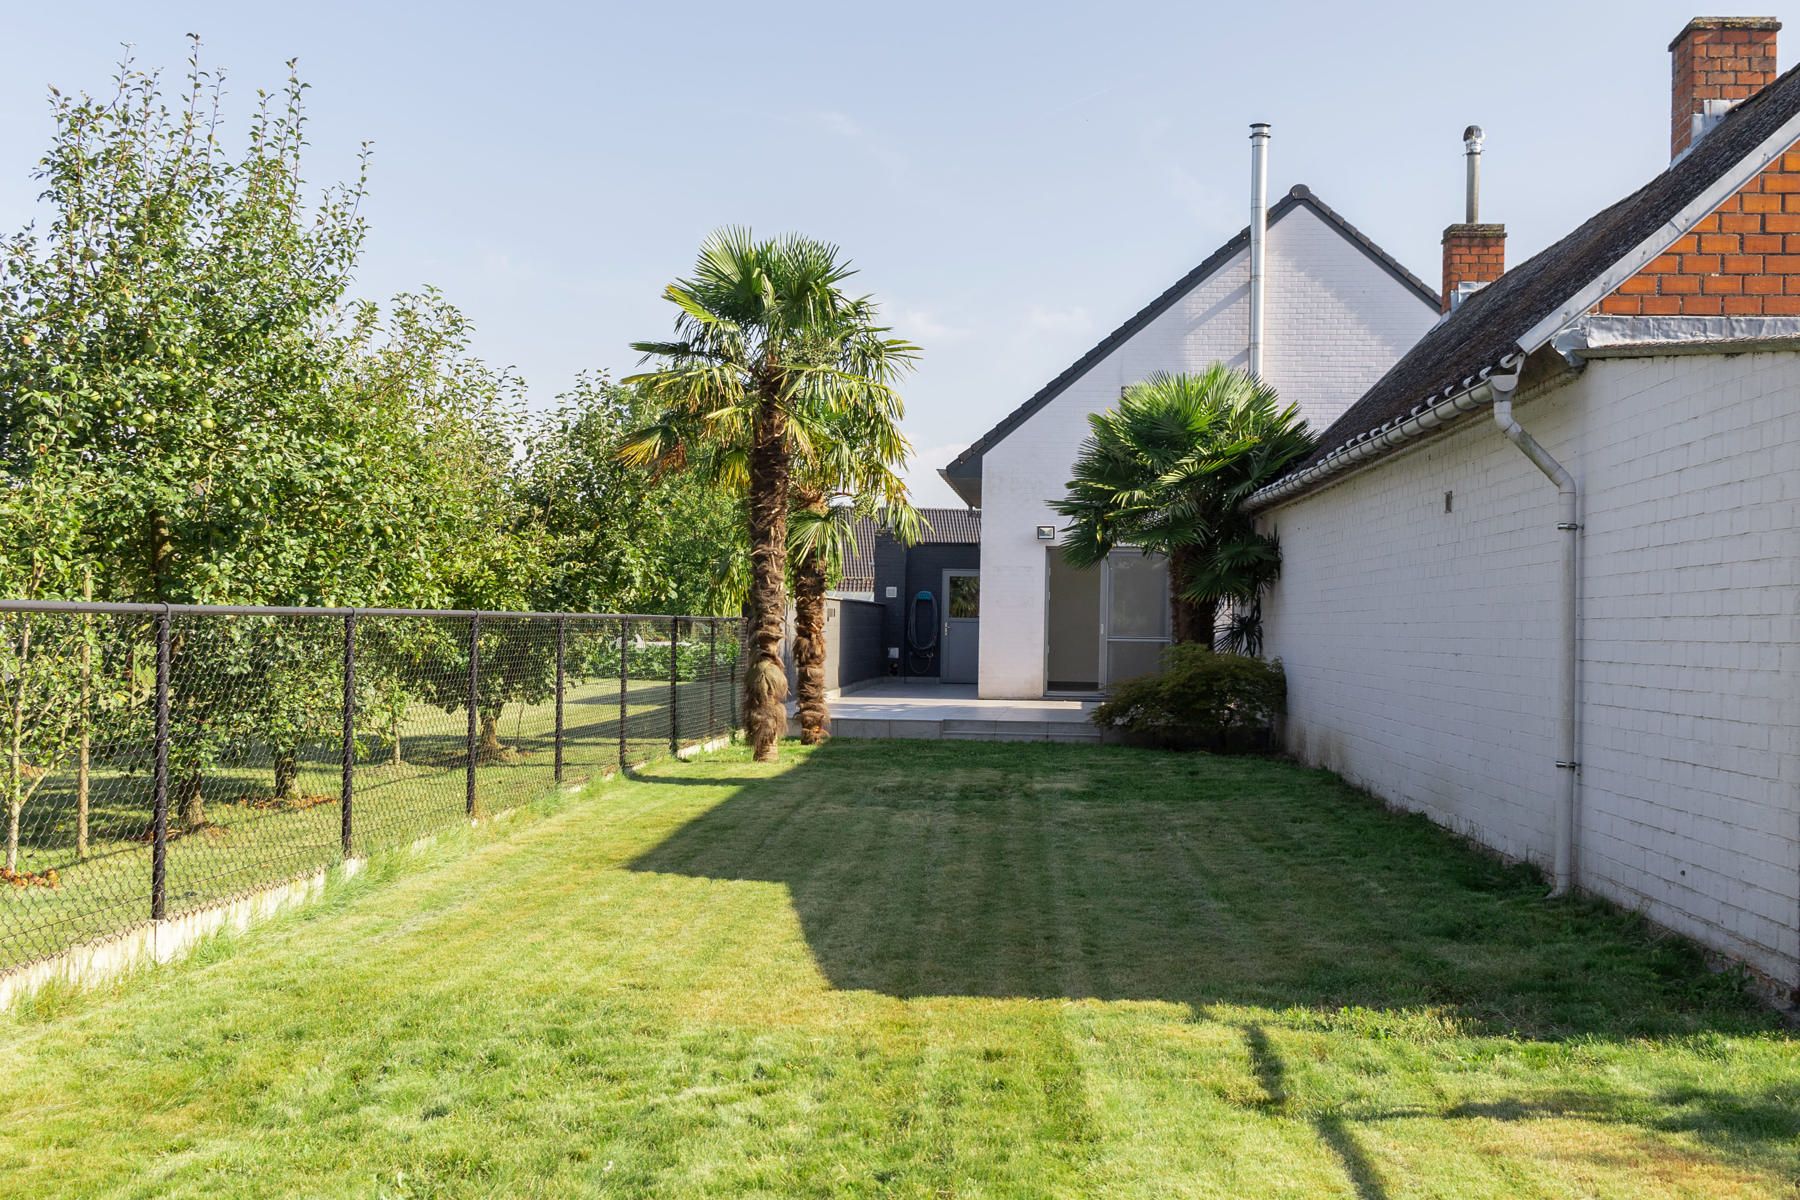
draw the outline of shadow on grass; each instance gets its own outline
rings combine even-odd
[[[1279,762],[1092,747],[836,742],[773,777],[718,778],[661,763],[634,772],[640,781],[736,789],[629,865],[639,871],[785,884],[815,962],[832,985],[904,998],[947,996],[1166,1001],[1237,1027],[1263,1096],[1252,1108],[1309,1124],[1361,1200],[1388,1196],[1380,1170],[1357,1137],[1358,1123],[1404,1118],[1517,1121],[1564,1115],[1695,1135],[1749,1157],[1785,1163],[1800,1124],[1794,1088],[1579,1092],[1421,1110],[1309,1109],[1290,1100],[1289,1070],[1267,1028],[1242,1023],[1241,1005],[1280,1012],[1282,1027],[1370,1038],[1453,1039],[1466,1036],[1620,1042],[1641,1038],[1691,1044],[1728,1032],[1785,1036],[1773,1016],[1748,1001],[1737,979],[1708,972],[1697,950],[1603,904],[1546,900],[1540,875],[1481,854],[1423,819],[1392,813],[1328,775]]]
[[[1191,1005],[1244,1004],[1319,1011],[1433,1009],[1473,1034],[1646,1036],[1727,1027],[1768,1028],[1768,1018],[1742,997],[1735,979],[1709,974],[1693,947],[1597,903],[1545,901],[1539,874],[1480,854],[1423,819],[1391,813],[1327,775],[1280,762],[1089,747],[833,742],[777,776],[721,779],[658,764],[634,772],[639,781],[738,789],[630,864],[634,870],[785,883],[817,963],[834,986],[901,996],[975,996],[1167,1001]]]

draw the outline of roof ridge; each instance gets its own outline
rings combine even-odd
[[[1629,194],[1599,210],[1573,229],[1475,293],[1431,329],[1323,432],[1313,453],[1293,465],[1288,476],[1307,471],[1330,456],[1456,391],[1459,384],[1523,348],[1521,340],[1555,319],[1589,289],[1604,286],[1613,272],[1651,244],[1671,245],[1689,225],[1659,240],[1693,205],[1706,203],[1714,188],[1732,179],[1732,170],[1756,158],[1771,142],[1800,132],[1789,127],[1800,118],[1800,65],[1794,66],[1751,97],[1735,105],[1700,141]],[[1775,156],[1792,141],[1782,140]]]
[[[985,453],[1062,392],[1099,361],[1209,277],[1249,244],[1248,224],[1106,336],[968,446],[938,473],[955,489],[958,480],[971,481],[978,476],[972,465]],[[1267,223],[1271,227],[1298,206],[1305,205],[1424,302],[1436,308],[1439,294],[1317,196],[1307,184],[1297,182],[1268,210]]]

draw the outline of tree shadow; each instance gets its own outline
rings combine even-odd
[[[1019,748],[963,743],[880,744],[833,742],[779,775],[718,780],[654,764],[638,770],[638,779],[738,789],[629,864],[634,870],[784,884],[818,966],[833,986],[903,997],[966,996],[1170,1001],[1200,1008],[1222,1004],[1443,1012],[1465,1030],[1537,1037],[1650,1035],[1725,1027],[1768,1028],[1769,1020],[1705,967],[1686,943],[1650,936],[1635,919],[1586,902],[1545,903],[1537,872],[1495,862],[1420,819],[1394,815],[1325,775],[1274,761],[1088,747],[1032,746],[1031,770],[1019,770]]]
[[[817,967],[833,987],[901,997],[989,997],[1170,1002],[1237,1028],[1262,1095],[1247,1107],[1309,1126],[1361,1200],[1384,1200],[1388,1188],[1360,1127],[1395,1119],[1520,1122],[1563,1116],[1691,1135],[1785,1170],[1800,1126],[1792,1090],[1666,1089],[1656,1098],[1574,1090],[1416,1109],[1364,1102],[1320,1107],[1294,1101],[1288,1067],[1267,1027],[1243,1019],[1246,1006],[1280,1012],[1282,1025],[1367,1037],[1488,1035],[1543,1040],[1707,1039],[1722,1031],[1788,1036],[1729,979],[1709,973],[1695,950],[1601,904],[1547,901],[1537,872],[1496,862],[1421,819],[1395,815],[1327,775],[1283,763],[1114,748],[833,742],[777,775],[699,776],[676,764],[651,764],[634,773],[644,782],[733,788],[732,792],[627,865],[637,871],[784,884]]]
[[[1800,1080],[1752,1089],[1685,1086],[1664,1088],[1649,1095],[1563,1088],[1530,1096],[1509,1096],[1486,1101],[1467,1101],[1438,1106],[1373,1106],[1353,1104],[1313,1111],[1291,1101],[1286,1062],[1263,1025],[1238,1024],[1252,1071],[1264,1094],[1255,1106],[1270,1115],[1305,1121],[1335,1159],[1360,1200],[1386,1200],[1390,1193],[1374,1156],[1364,1147],[1360,1128],[1395,1121],[1524,1123],[1568,1119],[1661,1132],[1694,1135],[1729,1159],[1753,1163],[1777,1176],[1794,1174],[1800,1141]]]

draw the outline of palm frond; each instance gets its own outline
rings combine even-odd
[[[1089,416],[1089,434],[1080,451],[1066,493],[1052,507],[1067,520],[1065,551],[1077,565],[1094,565],[1116,546],[1129,545],[1164,552],[1182,551],[1182,594],[1197,603],[1240,598],[1248,606],[1279,570],[1279,547],[1273,538],[1259,533],[1240,507],[1246,498],[1311,449],[1312,439],[1295,405],[1282,406],[1274,387],[1217,362],[1198,375],[1158,373],[1127,389],[1117,407]]]

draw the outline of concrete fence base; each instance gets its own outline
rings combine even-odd
[[[677,758],[685,761],[704,753],[710,753],[727,747],[732,744],[732,739],[729,735],[702,742],[683,746],[676,753]]]
[[[0,975],[0,1013],[57,981],[82,988],[104,983],[141,966],[167,963],[186,953],[202,940],[227,929],[237,933],[280,912],[320,897],[330,879],[351,879],[365,870],[368,859],[358,856],[297,879],[179,917],[147,923],[103,940],[77,945],[54,955]],[[676,754],[684,760],[729,746],[733,738],[726,736],[684,746]],[[520,811],[516,805],[469,821],[471,827],[502,821]],[[613,779],[619,772],[610,766],[593,778],[561,788],[566,795],[593,783]],[[440,835],[434,833],[415,840],[401,852],[414,853],[430,848]]]
[[[193,948],[198,942],[223,930],[241,931],[279,912],[320,896],[330,877],[349,878],[361,872],[367,860],[358,858],[226,903],[167,920],[154,921],[103,941],[78,945],[54,956],[0,976],[0,1012],[52,983],[61,982],[80,987],[106,982],[141,966],[170,962]]]

